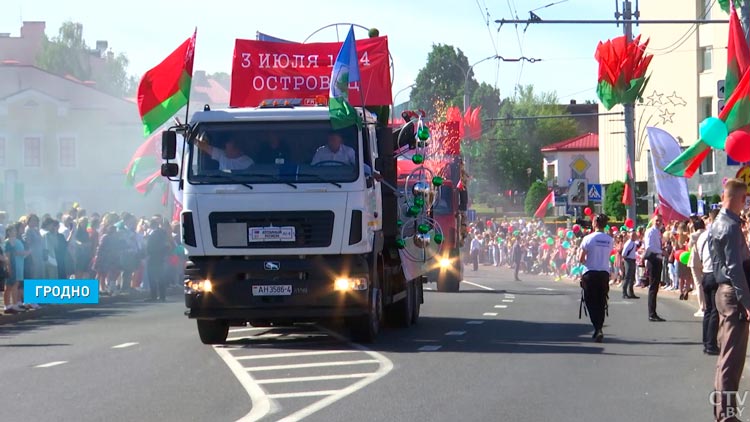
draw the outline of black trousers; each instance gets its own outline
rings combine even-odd
[[[607,301],[607,297],[609,290],[609,273],[606,271],[588,271],[582,277],[581,285],[584,291],[584,299],[590,319],[595,330],[601,330],[603,326],[605,318],[605,312]]]
[[[166,258],[149,258],[147,264],[148,277],[150,290],[150,299],[157,300],[157,294],[159,299],[166,299],[166,290],[167,284],[165,266],[166,268]]]
[[[624,258],[625,268],[625,274],[624,281],[622,285],[622,292],[623,296],[634,296],[634,291],[633,289],[635,281],[636,269],[636,264],[635,259]]]
[[[716,281],[713,273],[703,273],[701,288],[703,288],[705,308],[702,327],[703,328],[702,337],[704,348],[714,350],[718,349],[717,337],[718,331],[718,311],[716,305],[716,293],[718,289],[718,285]]]
[[[657,296],[661,281],[662,269],[662,260],[657,254],[651,253],[646,254],[646,264],[649,277],[648,308],[649,317],[653,317],[657,316],[656,310]]]
[[[519,280],[518,274],[519,272],[521,261],[522,260],[518,259],[516,261],[515,259],[514,267],[515,269],[514,274],[515,280]]]

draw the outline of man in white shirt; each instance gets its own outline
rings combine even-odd
[[[478,258],[482,248],[482,243],[481,238],[479,234],[476,234],[472,240],[470,246],[470,254],[472,265],[472,271],[478,271]]]
[[[598,214],[593,219],[592,224],[595,231],[584,237],[580,246],[581,251],[578,259],[584,266],[584,272],[581,279],[581,286],[584,292],[584,300],[593,326],[595,331],[592,337],[597,342],[603,342],[602,328],[604,323],[609,287],[610,254],[613,246],[613,239],[603,231],[608,222],[608,217],[603,214]]]
[[[636,254],[638,247],[637,234],[633,229],[629,229],[629,238],[623,247],[622,254],[625,264],[625,279],[622,288],[623,299],[638,299],[639,297],[634,295],[633,287],[635,282],[636,262]]]
[[[219,170],[225,171],[238,170],[244,170],[255,164],[254,161],[240,150],[235,139],[229,139],[226,143],[223,149],[210,145],[203,135],[196,138],[196,146],[203,151],[211,156],[212,159],[218,161],[219,165]]]
[[[661,281],[662,269],[662,242],[661,242],[663,223],[663,219],[661,215],[657,215],[653,218],[652,225],[646,232],[644,237],[645,247],[645,257],[649,281],[648,304],[649,321],[656,322],[666,321],[656,313],[657,295]]]
[[[333,132],[329,134],[327,144],[318,148],[313,157],[310,165],[315,165],[329,161],[333,161],[341,163],[345,165],[354,166],[356,162],[355,152],[353,148],[343,144],[342,138],[340,134]]]
[[[695,249],[696,258],[700,260],[702,268],[702,276],[699,287],[703,290],[705,308],[703,314],[703,335],[704,353],[710,355],[718,355],[719,351],[717,339],[718,329],[718,311],[716,307],[716,303],[715,296],[719,286],[713,272],[713,266],[708,239],[710,234],[709,230],[704,230],[699,236],[696,242]],[[710,222],[713,222],[719,210],[714,209],[709,212]]]

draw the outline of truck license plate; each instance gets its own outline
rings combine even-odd
[[[295,241],[295,227],[291,226],[285,227],[252,227],[248,228],[248,238],[249,242],[291,242]]]
[[[287,296],[292,295],[292,285],[255,285],[251,287],[253,296]]]

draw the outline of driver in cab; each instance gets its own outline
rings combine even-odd
[[[349,165],[353,166],[356,164],[355,153],[354,149],[344,144],[341,135],[335,132],[331,132],[328,136],[328,140],[327,144],[318,148],[313,157],[310,165],[316,165],[320,163],[330,162],[332,161],[341,163],[344,165]]]
[[[204,132],[196,138],[196,146],[205,153],[209,154],[211,158],[219,163],[219,170],[225,171],[238,170],[244,170],[255,164],[254,161],[240,150],[235,139],[229,139],[226,143],[223,149],[210,145]]]

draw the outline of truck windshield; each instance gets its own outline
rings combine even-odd
[[[359,145],[356,127],[333,131],[329,121],[285,121],[265,122],[215,123],[201,123],[194,128],[190,141],[190,164],[188,170],[189,183],[206,184],[218,184],[241,183],[251,184],[284,183],[303,183],[354,182],[359,174]]]

